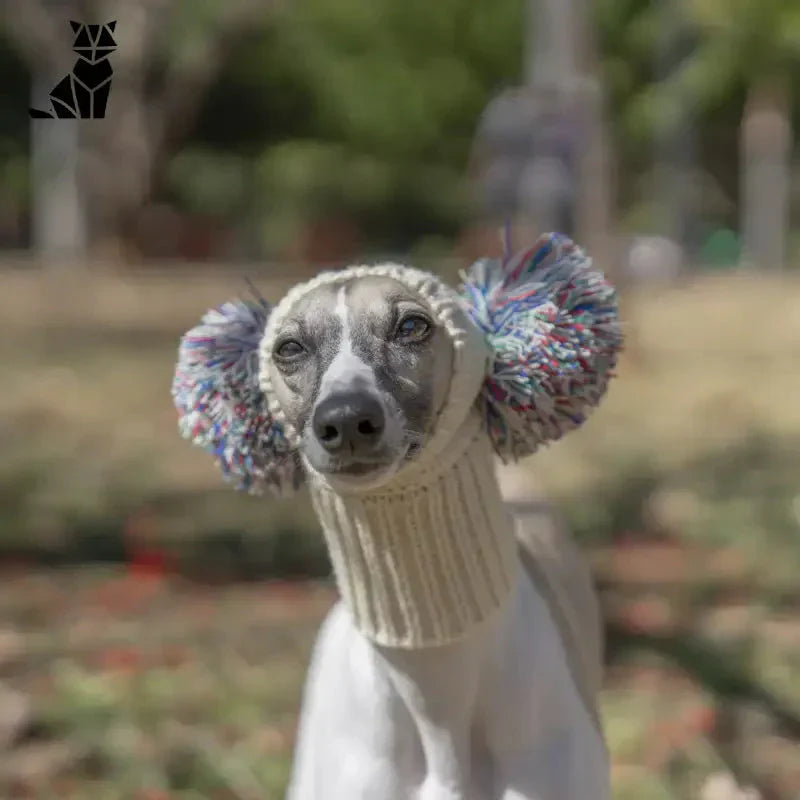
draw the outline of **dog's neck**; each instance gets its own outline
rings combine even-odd
[[[516,578],[517,552],[512,526],[502,502],[489,443],[475,412],[434,461],[425,460],[417,470],[410,463],[386,487],[360,494],[338,494],[319,481],[310,480],[312,500],[324,532],[342,598],[358,629],[375,643],[392,647],[417,648],[448,643],[464,637],[495,615],[507,602]]]

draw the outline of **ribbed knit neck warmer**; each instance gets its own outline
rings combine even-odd
[[[270,316],[261,345],[261,385],[271,414],[282,426],[291,446],[299,443],[299,435],[288,422],[273,389],[267,364],[279,326],[302,296],[324,284],[336,284],[369,276],[392,277],[419,295],[451,339],[455,355],[448,397],[418,457],[404,465],[388,483],[370,491],[338,492],[306,463],[310,493],[328,545],[340,594],[360,632],[382,645],[411,648],[443,644],[460,638],[494,614],[510,595],[516,566],[516,547],[509,518],[503,507],[495,475],[490,444],[474,404],[488,370],[489,350],[484,336],[465,311],[458,295],[433,275],[394,263],[371,267],[357,267],[322,275],[291,290]]]
[[[360,632],[381,645],[412,648],[443,644],[460,638],[500,610],[510,593],[515,575],[516,547],[511,521],[504,508],[496,480],[490,447],[477,415],[473,413],[436,463],[376,490],[361,494],[339,494],[312,478],[309,489],[328,545],[341,595]]]

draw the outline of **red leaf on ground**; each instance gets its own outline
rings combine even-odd
[[[170,558],[166,552],[158,550],[136,549],[131,552],[128,561],[128,569],[130,574],[135,577],[160,577],[166,575],[170,570]]]
[[[144,669],[144,659],[141,651],[135,648],[127,647],[114,647],[105,649],[96,654],[92,660],[97,668],[107,671],[134,672]]]
[[[136,800],[171,800],[172,796],[170,793],[160,789],[145,789],[138,792],[136,796]]]
[[[162,660],[165,665],[173,668],[178,667],[193,659],[195,654],[189,647],[177,645],[173,645],[164,647],[162,654]]]

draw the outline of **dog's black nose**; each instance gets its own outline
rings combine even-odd
[[[333,394],[320,403],[314,413],[312,423],[314,434],[324,449],[332,454],[356,455],[370,453],[380,440],[385,426],[384,412],[378,400],[370,395],[363,393]]]

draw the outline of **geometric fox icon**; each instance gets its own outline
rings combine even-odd
[[[104,118],[113,72],[108,57],[118,47],[113,35],[116,25],[116,20],[103,25],[88,25],[71,20],[70,24],[75,35],[73,48],[78,56],[71,73],[58,83],[49,94],[53,112],[29,108],[30,118],[68,118],[95,119]]]

